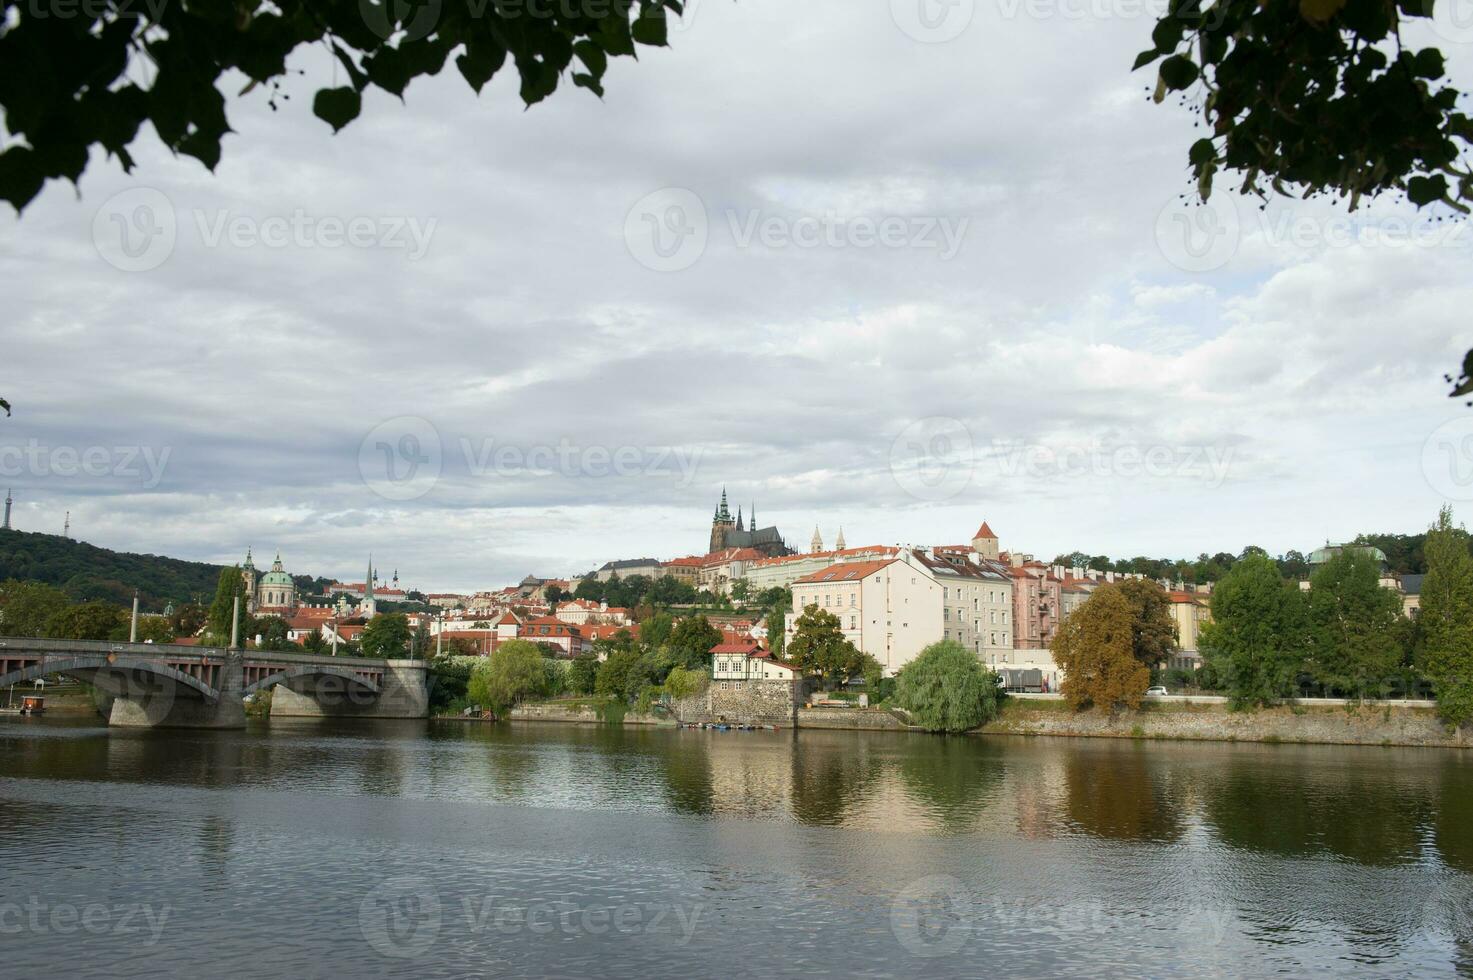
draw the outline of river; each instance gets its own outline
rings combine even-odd
[[[118,730],[60,717],[0,722],[0,976],[499,977],[1040,976],[1446,976],[1473,971],[1473,755],[1451,750],[823,732],[717,732],[450,722],[256,722],[237,732]]]

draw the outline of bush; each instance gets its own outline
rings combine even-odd
[[[997,715],[999,694],[993,674],[980,663],[974,654],[954,641],[941,641],[925,648],[917,658],[902,669],[897,677],[895,702],[910,714],[915,723],[928,731],[954,733],[967,731],[984,724]]]

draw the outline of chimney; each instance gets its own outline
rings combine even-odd
[[[1009,560],[1012,567],[1017,568],[1023,565],[1025,558],[1022,554],[1014,552],[1009,552]]]

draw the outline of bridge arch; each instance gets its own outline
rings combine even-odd
[[[151,674],[172,680],[184,687],[191,689],[207,701],[217,701],[220,693],[199,679],[164,664],[152,661],[130,659],[120,662],[111,662],[104,656],[82,656],[65,659],[47,659],[28,667],[0,675],[0,689],[51,674],[81,675],[77,678],[91,683],[99,671],[119,673],[137,672]]]
[[[372,681],[350,670],[334,666],[318,664],[306,664],[292,666],[265,676],[244,687],[243,694],[249,695],[292,680],[308,677],[332,677],[346,682],[350,687],[365,693],[376,695],[380,693],[380,686]]]

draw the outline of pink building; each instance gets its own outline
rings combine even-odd
[[[1014,626],[1014,648],[1019,649],[1048,649],[1062,619],[1062,579],[1043,563],[1004,553],[1013,583]]]

